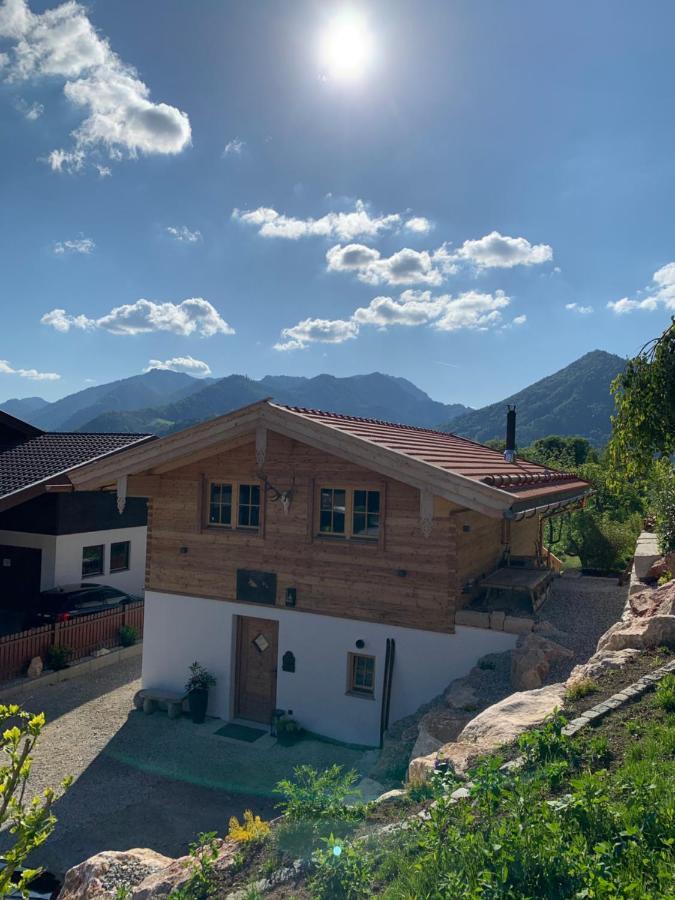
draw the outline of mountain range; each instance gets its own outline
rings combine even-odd
[[[107,384],[90,387],[50,403],[38,397],[7,400],[0,409],[46,430],[169,433],[262,399],[271,398],[281,403],[446,430],[480,441],[503,437],[506,404],[518,407],[518,443],[521,448],[537,438],[552,434],[584,436],[599,446],[609,438],[613,401],[609,392],[610,383],[625,366],[623,358],[598,349],[503,400],[475,411],[461,404],[435,401],[405,378],[376,373],[339,378],[325,373],[312,378],[278,375],[256,380],[237,374],[218,379],[198,379],[182,373],[158,369]]]

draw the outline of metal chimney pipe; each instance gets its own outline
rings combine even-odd
[[[506,444],[504,454],[504,458],[506,462],[511,463],[515,460],[516,446],[516,406],[507,406],[506,429]]]

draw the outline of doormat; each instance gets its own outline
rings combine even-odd
[[[221,736],[250,743],[254,742],[267,733],[265,730],[258,729],[233,723],[229,723],[214,733]]]

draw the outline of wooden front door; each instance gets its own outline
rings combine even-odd
[[[235,703],[235,713],[237,717],[270,725],[276,703],[277,664],[278,646],[278,621],[240,616],[238,621]]]

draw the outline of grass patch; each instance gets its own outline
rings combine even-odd
[[[589,678],[583,678],[571,685],[565,692],[565,700],[570,700],[572,701],[581,699],[591,694],[599,693],[600,687],[598,683],[595,679]]]

